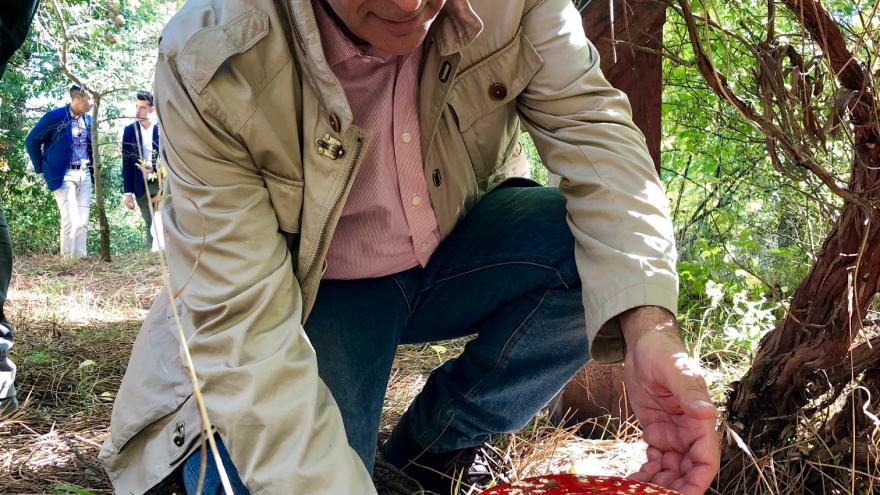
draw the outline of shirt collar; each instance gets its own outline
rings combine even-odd
[[[70,108],[70,104],[66,104],[67,107],[69,115],[73,120],[77,120],[81,119],[84,115],[84,113],[77,115],[74,114],[71,107]]]
[[[329,64],[318,25],[315,0],[289,1],[276,0],[278,11],[281,16],[288,15],[288,7],[292,13],[292,20],[295,24],[294,29],[299,31],[301,35],[291,46],[291,53],[298,57],[302,57],[303,78],[309,81],[316,92],[318,100],[326,107],[328,112],[338,115],[342,129],[347,129],[352,123],[353,117],[343,89]],[[482,29],[483,23],[477,15],[468,0],[447,0],[443,10],[428,34],[425,47],[430,46],[431,42],[436,43],[439,54],[444,57],[460,51],[477,37]]]
[[[357,45],[346,35],[327,11],[320,0],[312,0],[313,8],[318,26],[327,63],[332,67],[356,57],[366,57],[384,63],[391,61],[395,57],[382,52],[368,45]]]

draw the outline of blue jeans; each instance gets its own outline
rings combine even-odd
[[[180,468],[180,476],[187,494],[196,495],[197,491],[201,459],[201,449],[197,449],[183,464]],[[206,444],[206,470],[201,495],[223,495],[224,492],[214,459]],[[219,436],[215,436],[220,457],[228,475],[231,487],[236,495],[245,495],[249,493],[240,479],[232,463],[229,455]]]
[[[575,265],[573,239],[566,221],[565,201],[556,188],[504,187],[489,193],[440,245],[426,266],[379,278],[349,281],[323,280],[316,303],[304,327],[317,355],[319,374],[331,391],[341,411],[349,442],[371,472],[376,450],[379,420],[394,355],[399,344],[430,342],[477,334],[460,355],[436,368],[409,407],[395,432],[384,449],[394,451],[397,436],[405,435],[430,452],[442,452],[480,445],[493,434],[519,431],[542,409],[588,360],[588,345],[579,276]],[[198,451],[186,462],[198,465]]]

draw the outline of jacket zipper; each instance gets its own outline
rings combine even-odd
[[[305,281],[309,277],[316,265],[327,236],[327,227],[331,218],[342,201],[342,193],[336,199],[322,225],[316,248],[315,255],[310,262],[303,278]],[[302,51],[305,55],[306,51],[304,40],[296,22],[291,0],[286,0],[286,5],[290,27]],[[363,137],[357,137],[355,148],[344,182],[343,191],[347,189],[352,178],[354,169],[359,159],[363,146]]]
[[[338,195],[333,205],[329,211],[323,222],[316,248],[315,255],[312,259],[304,275],[303,280],[307,280],[315,267],[319,258],[325,241],[327,236],[327,228],[330,219],[342,202],[342,198],[346,189],[347,189],[352,178],[355,167],[359,159],[363,146],[363,137],[357,137],[356,142],[355,149],[353,153],[351,163],[348,168],[343,187],[343,194]]]
[[[306,50],[304,40],[296,22],[296,18],[293,11],[292,4],[293,0],[289,0],[286,2],[289,16],[290,23],[294,34],[300,47],[305,54]]]
[[[295,21],[295,17],[292,5],[293,0],[275,0],[276,7],[280,9],[281,7],[281,3],[284,3],[285,12],[287,13],[287,20],[291,32],[295,35],[296,41],[304,54],[307,53],[305,46],[304,39]],[[296,57],[289,33],[290,32],[285,32],[285,36],[288,42],[292,57]]]

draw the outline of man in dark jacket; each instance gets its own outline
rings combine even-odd
[[[25,141],[26,148],[36,172],[43,175],[49,190],[53,192],[61,215],[61,232],[60,236],[61,254],[65,256],[80,257],[87,255],[87,230],[92,187],[91,172],[92,164],[91,119],[86,113],[91,109],[91,97],[81,86],[74,84],[69,91],[71,100],[69,104],[51,111],[44,115],[28,135]]]
[[[159,128],[149,117],[153,112],[153,95],[145,91],[138,91],[136,98],[136,121],[125,127],[122,142],[122,151],[123,203],[127,209],[133,210],[136,203],[145,222],[147,247],[151,249],[153,242],[152,229],[152,213],[157,206],[155,202],[159,188],[156,163],[158,158]],[[152,212],[150,205],[153,201]]]
[[[14,384],[16,369],[15,364],[8,358],[8,353],[13,344],[13,325],[8,322],[4,313],[4,305],[11,276],[12,262],[12,250],[7,226],[1,204],[0,206],[0,414],[6,413],[17,407],[17,402]],[[37,6],[37,0],[14,0],[3,2],[0,6],[0,78],[2,78],[7,62],[24,41]]]

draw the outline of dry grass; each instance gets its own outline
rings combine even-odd
[[[0,494],[52,493],[57,484],[69,484],[85,488],[95,493],[110,493],[110,484],[95,457],[108,431],[112,403],[127,364],[128,356],[139,326],[158,288],[159,273],[151,257],[143,255],[107,264],[92,258],[73,262],[51,257],[33,257],[16,261],[14,278],[6,310],[16,326],[16,345],[12,356],[19,369],[17,381],[20,406],[11,416],[0,421]]]
[[[799,439],[766,455],[756,456],[745,444],[740,446],[748,453],[748,462],[727,486],[716,485],[708,492],[712,494],[797,495],[831,494],[836,495],[874,495],[880,493],[880,468],[875,461],[861,461],[853,465],[848,454],[832,453],[833,450],[817,432],[821,431],[827,418],[811,418],[799,417]],[[865,458],[877,459],[880,452],[880,424],[876,425],[872,434],[857,441],[857,453]],[[720,428],[727,429],[727,425],[723,421]],[[869,466],[852,469],[851,465],[864,466]]]

